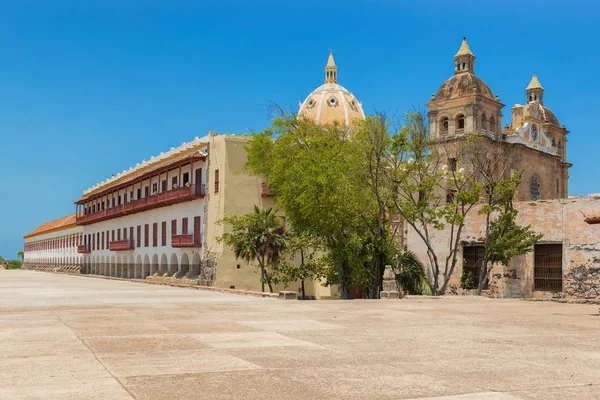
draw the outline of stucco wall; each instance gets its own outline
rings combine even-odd
[[[24,251],[24,264],[43,264],[66,265],[81,265],[82,257],[77,251],[77,246],[67,246],[67,247],[44,250]],[[42,241],[74,236],[81,234],[84,227],[77,226],[69,228],[38,235],[23,239],[26,245]]]
[[[255,205],[261,208],[274,207],[273,197],[261,196],[263,180],[259,177],[248,175],[242,171],[247,160],[247,154],[245,149],[247,138],[234,135],[211,135],[209,145],[207,195],[205,260],[215,259],[216,265],[216,286],[227,288],[234,287],[238,289],[261,290],[260,274],[255,263],[248,264],[242,260],[237,260],[229,247],[217,241],[229,228],[225,225],[216,223],[226,217],[248,214],[253,211]],[[305,282],[306,295],[326,298],[332,296],[332,289],[323,287],[317,282]],[[214,185],[215,169],[219,169],[219,191],[215,194]],[[286,290],[298,290],[299,284],[291,284]],[[275,285],[274,291],[285,290],[282,285]],[[277,215],[284,216],[284,212],[278,211]]]
[[[581,212],[590,213],[600,210],[600,197],[591,196],[585,197],[533,202],[516,202],[515,207],[519,212],[517,222],[522,225],[531,225],[532,229],[545,235],[539,242],[563,244],[563,293],[534,292],[534,252],[516,258],[507,266],[498,266],[492,271],[490,283],[490,295],[502,297],[541,297],[600,298],[600,225],[589,225],[584,222]],[[463,243],[475,243],[480,242],[485,230],[485,217],[478,214],[478,207],[468,215],[462,239]],[[424,263],[429,264],[424,243],[410,227],[407,230],[407,245]],[[448,253],[448,228],[441,231],[433,231],[433,245],[442,260]],[[451,280],[451,291],[461,292],[460,287],[462,272],[462,247],[458,264]]]

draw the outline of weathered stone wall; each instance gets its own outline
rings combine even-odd
[[[499,265],[492,270],[489,287],[486,294],[493,297],[555,297],[575,299],[600,299],[600,225],[590,225],[584,222],[582,212],[587,214],[600,211],[600,196],[583,197],[533,202],[516,202],[515,207],[519,212],[517,223],[524,225],[531,225],[532,229],[545,235],[539,243],[554,243],[563,245],[563,291],[559,293],[541,292],[534,291],[534,266],[535,258],[533,252],[516,258],[507,266]],[[463,244],[476,243],[481,242],[485,231],[485,217],[478,214],[478,208],[474,208],[468,216],[462,238]],[[406,235],[407,246],[427,265],[429,265],[425,246],[416,233],[408,228]],[[440,259],[444,259],[448,253],[449,230],[436,231],[432,229],[433,245]],[[470,293],[461,289],[462,264],[463,256],[461,247],[458,257],[458,264],[451,278],[449,292],[460,294]]]

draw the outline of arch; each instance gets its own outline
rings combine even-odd
[[[535,124],[532,124],[530,130],[530,137],[531,141],[537,141],[538,139],[538,130]]]
[[[465,118],[464,114],[460,113],[455,117],[455,129],[459,130],[463,130],[465,127]]]
[[[142,263],[142,257],[139,253],[136,258],[136,267],[140,267],[141,269]],[[143,280],[143,276],[141,276],[142,278]]]
[[[122,260],[120,256],[117,256],[116,261],[117,268],[116,269],[116,277],[123,277],[124,272],[124,268]]]
[[[159,266],[159,262],[158,255],[154,253],[151,264],[150,269],[151,270],[147,271],[147,277],[148,275],[150,276],[154,275],[158,272]]]
[[[494,117],[492,116],[489,121],[489,129],[491,133],[495,133],[496,131],[496,122]]]
[[[189,272],[189,257],[187,253],[183,253],[181,257],[181,259],[177,276],[183,278],[183,277],[187,277]]]
[[[485,113],[486,112],[484,112],[481,117],[480,124],[482,132],[483,130],[484,132],[487,128],[487,119]]]
[[[136,266],[135,262],[134,257],[133,255],[130,255],[128,261],[128,272],[127,277],[131,279],[132,278],[137,278],[136,270]]]
[[[163,253],[161,257],[160,265],[158,273],[160,275],[166,275],[168,271],[168,262],[167,255]]]
[[[178,259],[176,254],[174,253],[170,256],[169,269],[167,275],[168,276],[172,276],[176,274],[179,268]]]
[[[191,267],[190,265],[190,278],[195,278],[200,276],[200,272],[201,260],[200,253],[196,250],[193,255]]]
[[[444,116],[440,118],[440,134],[447,134],[449,129],[449,118],[446,116]]]
[[[149,271],[150,267],[150,259],[148,254],[144,255],[143,264],[141,264],[140,276],[138,276],[142,279],[145,279]]]
[[[541,199],[541,189],[540,191],[541,186],[538,179],[536,175],[533,175],[530,180],[530,190],[531,200],[535,201]]]

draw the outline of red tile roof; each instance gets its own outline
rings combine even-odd
[[[52,231],[64,229],[75,226],[76,222],[75,213],[70,215],[66,216],[43,224],[31,232],[24,236],[24,238],[28,238]]]

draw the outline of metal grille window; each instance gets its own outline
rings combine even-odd
[[[481,271],[481,267],[485,253],[485,249],[483,245],[471,245],[467,246],[463,246],[463,267],[462,286],[466,289],[474,289],[478,287]]]
[[[562,244],[536,244],[534,250],[535,257],[534,272],[534,290],[539,291],[562,292]]]
[[[530,190],[531,198],[533,201],[540,200],[541,196],[540,195],[540,185],[537,179],[537,177],[533,176],[530,181]]]

